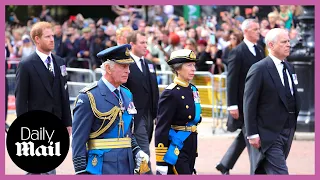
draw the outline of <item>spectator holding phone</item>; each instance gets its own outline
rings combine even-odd
[[[33,45],[29,35],[23,35],[22,38],[22,42],[23,42],[22,46],[19,47],[18,56],[22,58],[26,57],[33,53],[35,51],[35,47]]]

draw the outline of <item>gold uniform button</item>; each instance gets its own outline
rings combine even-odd
[[[192,117],[193,116],[189,115],[188,118],[191,119]]]
[[[178,90],[180,90],[180,87],[177,87]]]
[[[186,105],[186,109],[189,109],[189,107],[190,106]]]
[[[185,97],[183,96],[180,97],[183,99],[185,99]]]

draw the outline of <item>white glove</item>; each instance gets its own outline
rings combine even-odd
[[[137,167],[140,167],[142,161],[145,160],[148,164],[149,160],[149,157],[146,153],[141,150],[136,154],[135,159]]]
[[[158,172],[162,175],[167,175],[168,171],[168,166],[156,166],[156,172]]]

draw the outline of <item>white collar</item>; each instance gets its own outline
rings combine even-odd
[[[133,58],[136,63],[140,63],[140,59],[144,59],[143,55],[141,58],[135,55],[131,52],[130,53],[131,57]]]
[[[246,45],[250,48],[250,47],[254,47],[255,44],[251,42],[245,38],[243,39],[245,40],[243,40]]]
[[[270,53],[269,54],[270,58],[271,58],[276,66],[282,65],[281,61],[282,62],[284,61],[282,60],[281,60],[276,57]]]
[[[47,54],[45,54],[41,52],[37,49],[36,48],[36,52],[37,54],[43,62],[45,62],[48,56],[51,56],[50,57],[52,61],[52,54],[50,51],[49,55],[45,55]]]
[[[118,90],[120,94],[120,86],[117,88],[114,87],[107,79],[104,79],[106,78],[102,76],[101,80],[102,78],[102,80],[111,92],[114,92],[116,88],[117,89],[118,89]]]

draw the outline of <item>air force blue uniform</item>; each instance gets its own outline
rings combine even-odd
[[[72,125],[73,129],[72,136],[73,139],[72,144],[73,161],[76,174],[84,173],[93,174],[134,174],[134,156],[140,149],[132,133],[133,116],[136,112],[132,99],[132,95],[130,91],[123,86],[118,87],[117,89],[110,84],[103,76],[98,82],[96,82],[80,91],[80,93],[75,103],[75,107],[73,113],[74,117]],[[114,51],[122,50],[123,46],[121,48],[117,47],[110,49]],[[121,58],[118,58],[113,60],[116,61]],[[109,51],[104,52],[108,55]],[[118,94],[115,90],[119,92]]]

